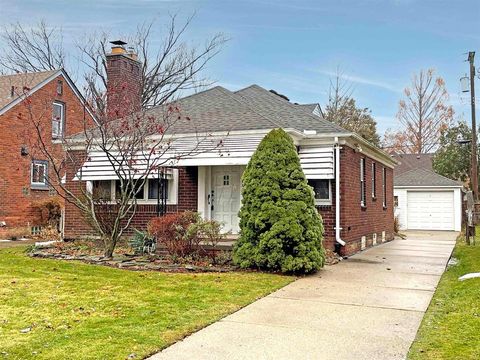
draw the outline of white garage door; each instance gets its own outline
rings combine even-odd
[[[407,223],[409,229],[428,230],[454,230],[454,191],[448,191],[429,192],[425,191],[409,191],[407,194]]]

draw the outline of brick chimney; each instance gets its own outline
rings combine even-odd
[[[125,48],[126,42],[118,40],[116,41],[111,41],[112,47],[110,53],[106,55],[107,67],[107,119],[113,119],[127,116],[141,109],[141,63],[138,61],[137,56],[133,51],[127,51]]]

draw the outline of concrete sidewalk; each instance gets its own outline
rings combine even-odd
[[[155,360],[164,359],[387,359],[404,359],[412,342],[454,246],[457,233],[449,232],[410,232],[406,240],[396,240],[362,252],[334,266],[327,267],[318,274],[303,278],[186,338],[150,358]]]

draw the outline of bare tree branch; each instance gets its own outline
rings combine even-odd
[[[413,76],[411,88],[404,89],[404,98],[399,103],[399,110],[397,114],[397,118],[402,128],[399,132],[386,131],[383,141],[383,146],[390,151],[394,151],[400,153],[428,153],[434,151],[438,146],[439,139],[441,135],[441,131],[450,125],[453,118],[453,110],[451,106],[446,105],[448,98],[444,80],[440,77],[435,77],[435,73],[433,69],[421,70],[420,73]]]

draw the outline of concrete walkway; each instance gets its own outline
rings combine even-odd
[[[186,338],[150,358],[155,360],[164,359],[333,359],[404,359],[412,342],[454,246],[457,233],[449,232],[410,232],[406,240],[396,240],[362,252],[339,264],[327,267],[318,274],[303,278]]]

